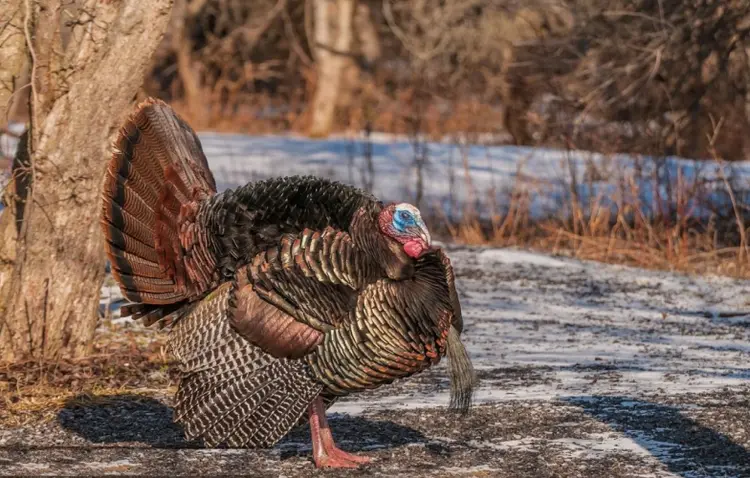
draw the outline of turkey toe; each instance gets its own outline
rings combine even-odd
[[[350,461],[359,464],[364,464],[372,462],[372,458],[365,456],[361,456],[349,453],[342,450],[334,446],[333,449],[327,450],[328,456],[337,459]]]
[[[314,457],[315,464],[317,468],[355,468],[359,466],[357,462],[337,457],[323,455],[319,457]]]

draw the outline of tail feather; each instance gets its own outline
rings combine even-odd
[[[198,297],[214,283],[210,271],[215,268],[213,255],[209,252],[210,242],[193,228],[189,238],[182,238],[183,231],[189,229],[201,202],[215,194],[216,185],[198,139],[193,130],[175,114],[171,108],[161,101],[149,99],[139,105],[120,130],[103,184],[101,221],[113,275],[118,280],[124,296],[130,301],[156,305],[170,304]]]
[[[132,253],[120,250],[113,250],[111,254],[119,260],[125,261],[130,267],[130,272],[142,277],[148,277],[159,278],[163,276],[163,274],[158,263],[138,256]]]
[[[116,203],[111,203],[110,207],[103,211],[104,218],[111,224],[116,223],[122,224],[121,232],[147,245],[151,243],[153,239],[154,233],[153,225],[142,221],[141,217],[146,215],[151,212],[148,210],[139,210],[140,203],[133,201],[134,203],[131,207],[132,213],[122,207]]]
[[[121,307],[121,317],[131,316],[133,320],[142,320],[145,326],[150,326],[157,322],[159,329],[169,326],[176,320],[183,316],[187,311],[183,304],[172,304],[156,307],[145,304],[128,304]]]
[[[108,238],[109,244],[109,249],[113,249],[118,252],[128,252],[148,261],[159,263],[159,256],[152,245],[143,243],[121,230],[112,231]],[[113,266],[112,269],[113,273],[118,272],[125,272],[132,269],[128,263],[123,264],[118,261],[118,257],[111,253],[110,260]]]
[[[157,212],[148,205],[150,204],[154,205],[158,203],[159,191],[149,182],[144,179],[135,167],[128,162],[120,158],[121,152],[116,151],[113,161],[118,161],[118,169],[113,169],[111,161],[109,171],[112,174],[107,174],[105,178],[105,190],[116,191],[123,196],[118,199],[120,203],[124,203],[126,208],[130,207],[134,201],[141,201],[151,213]]]
[[[124,285],[126,289],[135,291],[148,289],[152,294],[159,294],[165,297],[172,295],[177,296],[175,292],[173,283],[168,279],[148,277],[143,277],[138,275],[128,274],[119,271],[116,275],[121,285]]]

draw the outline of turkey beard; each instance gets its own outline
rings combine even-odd
[[[448,336],[447,344],[447,348],[449,363],[449,374],[451,386],[451,392],[449,409],[458,412],[463,415],[467,413],[471,405],[472,400],[473,390],[478,384],[478,380],[465,347],[461,341],[459,332],[455,327],[451,326]]]

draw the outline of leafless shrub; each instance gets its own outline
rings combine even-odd
[[[294,103],[294,88],[300,84],[300,71],[312,63],[304,45],[304,6],[297,2],[282,0],[264,0],[249,2],[237,0],[176,0],[169,30],[158,51],[147,90],[152,94],[158,94],[174,102],[184,101],[185,113],[198,127],[221,116],[240,116],[247,101],[257,93],[270,92],[278,98],[274,103],[265,105],[269,110]]]
[[[577,35],[588,42],[584,58],[572,75],[574,88],[584,110],[611,120],[642,124],[652,121],[662,127],[666,153],[706,158],[711,156],[707,136],[713,133],[712,124],[724,117],[724,127],[718,133],[716,148],[721,156],[732,159],[743,158],[748,123],[745,108],[750,73],[747,52],[750,29],[750,4],[741,0],[718,2],[707,0],[621,0],[608,3],[606,8],[588,21]]]
[[[545,92],[556,95],[567,112],[567,120],[557,125],[544,141],[560,144],[568,140],[580,147],[592,147],[591,138],[604,135],[621,151],[709,158],[711,154],[707,138],[715,123],[722,119],[724,125],[715,144],[719,154],[728,159],[742,159],[746,153],[747,104],[750,67],[748,60],[750,24],[750,4],[743,1],[716,2],[708,0],[619,0],[605,3],[576,2],[575,27],[552,40],[519,46],[515,52],[518,61],[509,71],[509,84],[512,91],[525,99],[519,111],[526,109]],[[523,142],[531,143],[528,130],[513,134]]]

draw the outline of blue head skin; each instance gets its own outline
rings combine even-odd
[[[389,223],[384,232],[399,242],[404,245],[404,250],[411,258],[417,258],[430,248],[431,244],[431,237],[418,209],[412,205],[407,203],[402,203],[390,206],[388,210],[391,216]]]

